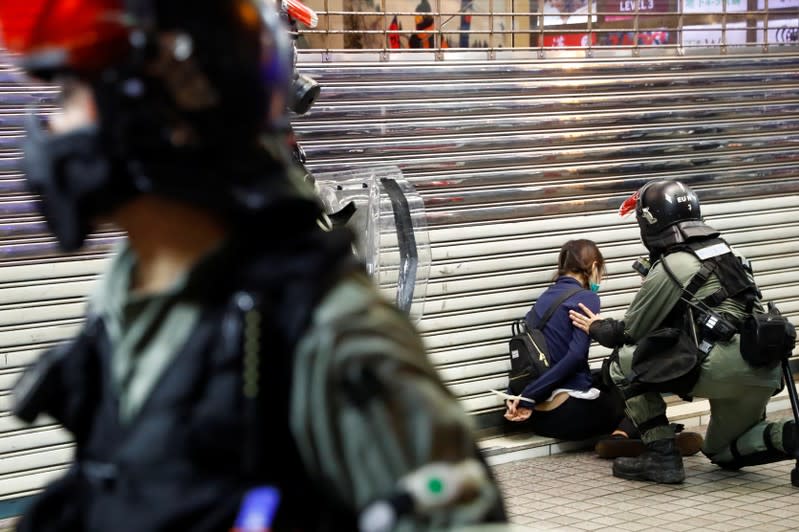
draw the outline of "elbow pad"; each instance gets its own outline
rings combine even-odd
[[[624,322],[610,318],[606,319],[594,321],[589,328],[589,336],[605,347],[612,348],[620,347],[626,343],[625,326]]]

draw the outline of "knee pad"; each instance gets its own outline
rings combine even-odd
[[[767,464],[792,458],[785,453],[776,449],[770,450],[762,451],[747,455],[740,455],[736,456],[730,461],[715,461],[712,456],[708,456],[713,463],[726,470],[735,471],[743,467]]]
[[[726,470],[737,470],[743,467],[767,464],[792,458],[793,457],[784,451],[779,449],[773,444],[771,436],[771,429],[774,424],[770,423],[763,429],[763,441],[767,450],[746,454],[742,454],[739,449],[738,444],[738,439],[734,440],[729,447],[732,458],[731,460],[716,460],[713,455],[707,455],[711,462]],[[788,422],[783,428],[783,433],[788,426],[794,427],[793,423]]]

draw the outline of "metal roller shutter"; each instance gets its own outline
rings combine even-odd
[[[71,456],[71,447],[67,434],[58,427],[53,420],[41,419],[32,426],[25,425],[9,414],[10,390],[24,367],[36,359],[40,351],[72,335],[82,320],[85,298],[96,276],[103,266],[104,257],[116,235],[106,233],[92,237],[86,250],[79,254],[67,257],[58,254],[53,240],[36,211],[36,203],[25,188],[20,164],[24,117],[28,108],[34,105],[46,112],[50,109],[54,95],[51,87],[30,84],[13,68],[0,65],[0,243],[0,399],[0,499],[16,498],[34,493],[46,482],[63,471]]]
[[[432,268],[420,328],[441,375],[483,426],[496,422],[500,401],[486,390],[506,386],[506,344],[511,320],[524,314],[552,277],[558,247],[571,237],[597,240],[608,260],[608,278],[601,287],[603,310],[620,317],[638,287],[639,279],[630,269],[633,258],[644,253],[634,221],[620,219],[615,212],[622,201],[649,178],[678,178],[698,190],[708,220],[753,261],[762,290],[799,323],[799,272],[793,267],[799,257],[799,175],[796,164],[799,159],[799,53],[646,58],[618,58],[524,61],[512,58],[489,61],[422,61],[416,56],[393,52],[389,62],[372,61],[362,53],[357,62],[305,53],[301,70],[321,82],[323,95],[310,113],[294,122],[312,170],[319,173],[389,165],[398,166],[424,199],[432,249]],[[590,353],[594,363],[608,351],[596,346]]]
[[[609,261],[609,278],[603,285],[603,306],[613,314],[621,313],[637,287],[628,267],[633,257],[643,252],[634,225],[615,216],[620,201],[646,180],[657,176],[679,177],[699,189],[709,219],[754,260],[767,296],[776,298],[793,317],[799,316],[799,275],[793,267],[799,254],[799,181],[796,170],[799,108],[797,89],[799,53],[719,57],[525,61],[499,55],[490,63],[419,61],[419,56],[392,55],[392,63],[375,61],[321,63],[321,56],[302,54],[302,70],[323,83],[323,97],[310,114],[296,122],[314,172],[396,165],[425,199],[433,259],[424,317],[419,325],[442,377],[484,425],[498,404],[485,390],[504,385],[505,345],[510,320],[523,313],[552,276],[555,250],[568,238],[587,237],[599,241]],[[116,235],[108,232],[93,237],[86,251],[71,257],[59,256],[23,186],[19,165],[22,118],[28,104],[50,101],[47,87],[27,85],[10,68],[0,67],[0,271],[0,459],[0,500],[32,494],[65,466],[71,450],[65,434],[47,420],[26,428],[9,416],[9,390],[21,370],[42,349],[70,335],[80,323],[85,298]],[[593,349],[594,360],[606,353]]]

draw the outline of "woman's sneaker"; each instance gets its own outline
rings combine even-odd
[[[693,432],[681,432],[676,434],[675,439],[676,445],[682,456],[691,456],[697,454],[701,449],[704,443],[703,435]]]
[[[600,458],[611,459],[619,457],[637,457],[645,451],[645,446],[639,438],[633,438],[627,437],[623,432],[619,431],[611,435],[600,439],[595,446],[595,451]],[[690,456],[699,452],[704,442],[702,435],[694,432],[678,432],[675,437],[675,443],[677,448],[682,456]]]

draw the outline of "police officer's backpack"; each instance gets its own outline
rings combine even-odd
[[[509,342],[510,369],[509,374],[509,391],[514,395],[520,395],[527,386],[551,368],[551,360],[543,329],[556,310],[570,297],[583,289],[578,287],[567,291],[552,304],[535,327],[529,329],[524,318],[517,319],[511,324],[512,336]]]

